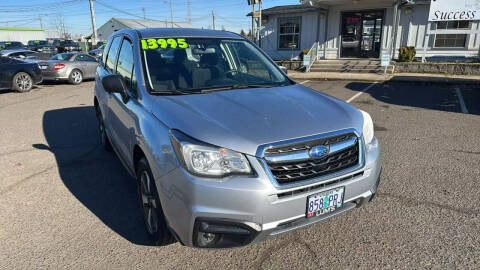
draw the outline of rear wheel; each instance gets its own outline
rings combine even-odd
[[[33,81],[31,77],[28,73],[22,72],[18,72],[13,78],[12,85],[12,89],[21,93],[28,92],[32,89],[33,85]]]
[[[75,85],[80,84],[83,80],[83,75],[81,71],[77,69],[73,69],[69,76],[69,81],[70,83]]]
[[[102,114],[97,104],[95,107],[95,108],[99,131],[100,135],[101,143],[106,151],[110,152],[113,150],[110,142],[108,137],[106,133],[104,124]]]
[[[174,243],[175,239],[172,234],[168,229],[159,198],[157,190],[151,170],[145,158],[143,158],[138,162],[137,169],[138,195],[138,199],[143,215],[147,234],[154,245],[161,246],[168,245]]]

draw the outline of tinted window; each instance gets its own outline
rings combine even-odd
[[[118,53],[119,49],[120,49],[120,45],[122,38],[120,37],[115,37],[110,48],[107,58],[106,63],[106,68],[110,73],[114,73],[115,71],[115,66]]]
[[[58,54],[51,57],[50,60],[62,60],[67,61],[71,59],[73,55],[74,54],[68,53],[61,53],[63,54]]]
[[[132,89],[132,85],[133,63],[133,50],[131,42],[125,39],[123,42],[119,56],[118,61],[116,72],[116,73],[121,75],[124,79],[125,84],[128,89]]]
[[[77,56],[75,59],[77,61],[94,62],[96,62],[96,59],[90,56],[82,54],[78,55]]]

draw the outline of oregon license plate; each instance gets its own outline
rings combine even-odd
[[[317,216],[328,213],[334,211],[339,208],[342,207],[345,187],[340,187],[334,189],[314,194],[307,197],[307,218]]]

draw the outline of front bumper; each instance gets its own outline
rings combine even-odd
[[[216,221],[239,225],[241,227],[247,226],[252,235],[235,244],[226,247],[239,246],[260,241],[273,236],[310,225],[346,212],[355,208],[370,200],[376,192],[379,182],[381,171],[380,148],[376,139],[365,148],[365,166],[347,174],[333,178],[286,189],[279,189],[274,186],[257,158],[249,156],[249,160],[257,175],[253,176],[237,176],[220,180],[204,179],[200,177],[191,175],[182,168],[177,168],[163,177],[156,180],[164,212],[169,226],[179,241],[185,245],[196,247],[199,223],[206,220],[214,225]],[[342,208],[330,213],[316,217],[306,218],[307,196],[334,188],[345,186],[344,202]],[[318,185],[323,182],[335,182],[334,184]]]

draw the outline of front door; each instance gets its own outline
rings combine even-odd
[[[351,57],[358,58],[379,58],[380,54],[383,19],[383,11],[361,11],[357,12],[348,12],[342,13],[341,50],[341,58],[347,58]]]

